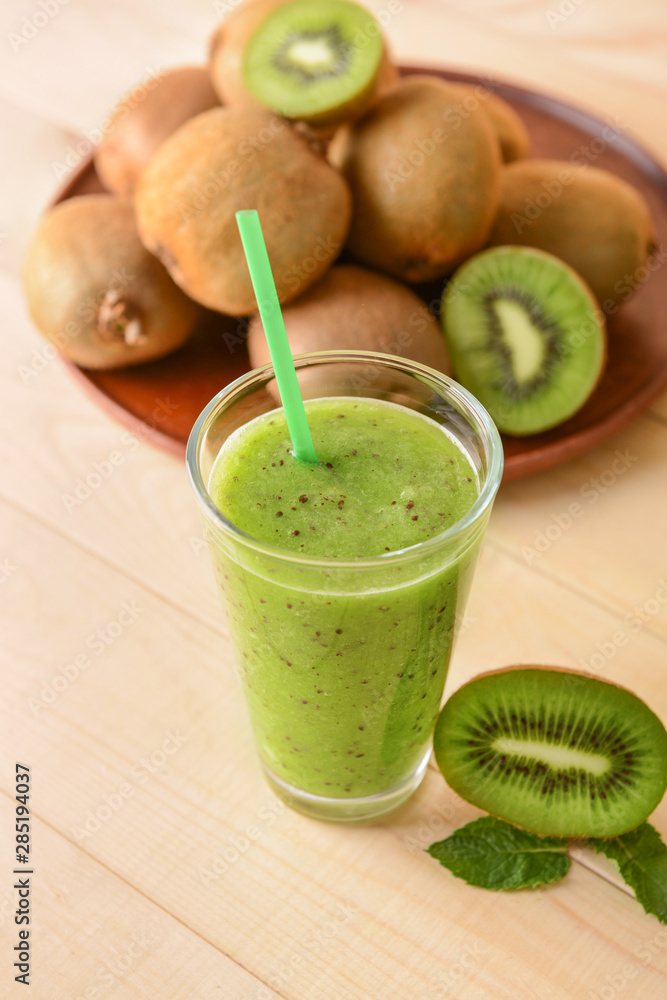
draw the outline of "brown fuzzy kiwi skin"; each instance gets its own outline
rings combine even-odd
[[[239,7],[235,8],[214,32],[209,43],[209,64],[212,83],[222,102],[230,106],[241,108],[262,108],[261,104],[245,86],[242,75],[243,59],[246,46],[252,36],[266,18],[275,10],[292,0],[248,0]],[[329,139],[339,124],[364,114],[380,96],[393,87],[398,79],[398,71],[392,61],[385,42],[383,56],[376,76],[364,93],[348,105],[320,118],[314,117],[307,119],[307,123],[321,135]]]
[[[160,147],[141,177],[135,199],[139,231],[145,246],[162,260],[174,279],[193,299],[217,311],[240,317],[255,311],[256,303],[234,213],[247,209],[258,210],[281,304],[293,299],[311,285],[333,264],[345,241],[351,217],[351,197],[345,180],[286,122],[270,112],[224,108],[208,111],[187,122]]]
[[[408,282],[429,282],[452,272],[459,263],[486,245],[496,211],[499,187],[500,157],[497,139],[485,117],[460,114],[460,93],[453,86],[436,77],[418,75],[401,81],[361,120],[338,131],[328,154],[349,182],[354,202],[354,216],[348,240],[349,251],[362,263]]]
[[[143,84],[132,91],[115,107],[104,130],[103,137],[95,153],[95,164],[98,175],[107,189],[117,194],[128,195],[134,191],[139,176],[158,146],[182,124],[193,116],[221,104],[213,87],[206,67],[184,66],[167,71],[150,84]]]
[[[575,670],[564,666],[529,663],[514,664],[481,672],[476,674],[459,687],[463,687],[467,684],[489,676],[493,676],[518,670],[539,670],[570,674],[574,677],[581,677],[601,681],[600,677],[585,671]],[[616,687],[633,694],[628,688],[610,681],[604,681],[611,686]]]
[[[445,342],[436,319],[421,299],[409,289],[386,276],[352,265],[333,266],[319,282],[282,310],[292,354],[337,350],[363,350],[402,356],[447,374],[452,374]],[[248,332],[248,350],[252,367],[259,367],[271,361],[261,319],[256,314],[251,320]]]
[[[59,204],[43,217],[29,246],[23,269],[23,283],[30,313],[37,327],[68,359],[84,368],[105,369],[134,365],[160,357],[178,348],[190,335],[201,311],[173,282],[160,262],[143,247],[138,235],[131,201],[107,194],[74,197]]]
[[[471,84],[456,82],[455,86],[462,94],[465,110],[478,108],[482,114],[487,116],[498,138],[503,162],[507,163],[527,157],[530,152],[530,139],[527,129],[520,117],[509,104],[495,93],[479,84]]]
[[[490,245],[511,244],[533,246],[551,253],[565,261],[585,280],[605,312],[614,312],[632,293],[633,289],[625,278],[644,266],[654,249],[656,240],[648,206],[639,191],[626,181],[603,169],[556,160],[526,159],[508,165],[502,170],[500,205],[489,240]]]

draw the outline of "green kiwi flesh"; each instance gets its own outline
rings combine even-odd
[[[498,247],[477,254],[458,269],[443,293],[442,323],[457,379],[483,403],[502,432],[519,436],[539,433],[565,421],[582,407],[599,381],[606,359],[606,336],[604,318],[589,288],[569,266],[550,254],[527,247]]]
[[[261,104],[288,118],[320,123],[341,119],[361,110],[366,98],[372,96],[383,60],[384,46],[379,26],[370,12],[349,0],[293,0],[270,13],[249,39],[243,56],[242,73],[245,87]]]
[[[661,721],[639,697],[624,689],[590,676],[556,668],[524,667],[495,671],[479,677],[460,688],[447,700],[435,726],[434,747],[437,764],[452,790],[471,803],[495,816],[543,836],[606,838],[621,835],[643,823],[663,797],[667,784],[667,733]]]

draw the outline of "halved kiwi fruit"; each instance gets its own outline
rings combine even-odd
[[[661,721],[642,700],[627,690],[594,677],[557,668],[525,667],[494,671],[465,684],[448,699],[438,719],[434,736],[434,751],[439,768],[451,788],[464,799],[494,815],[540,835],[571,837],[613,837],[629,831],[644,821],[662,799],[667,785],[667,733]]]
[[[215,30],[210,39],[209,48],[209,66],[211,81],[222,103],[228,106],[257,108],[263,106],[248,91],[243,82],[242,73],[243,57],[247,43],[257,29],[270,13],[292,0],[244,0],[246,1],[232,8]]]
[[[486,250],[469,259],[455,274],[443,293],[442,323],[457,379],[483,403],[501,431],[518,436],[542,432],[565,421],[582,407],[599,381],[606,359],[605,320],[590,290],[572,269],[551,254],[530,248],[506,246]]]
[[[350,0],[293,0],[272,11],[260,24],[247,42],[242,59],[242,77],[246,88],[260,103],[287,118],[319,125],[336,123],[363,113],[373,100],[384,59],[384,45],[380,27],[370,11]]]

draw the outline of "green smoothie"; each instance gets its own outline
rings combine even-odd
[[[245,424],[224,442],[207,485],[213,502],[230,522],[261,545],[231,546],[210,537],[214,566],[223,597],[258,748],[266,768],[282,782],[315,795],[344,798],[372,795],[402,783],[424,759],[443,692],[457,611],[464,601],[482,532],[449,543],[440,536],[464,517],[479,495],[479,480],[467,455],[442,426],[414,411],[390,402],[352,397],[334,397],[306,401],[306,411],[319,463],[313,466],[294,459],[283,410],[275,410]]]

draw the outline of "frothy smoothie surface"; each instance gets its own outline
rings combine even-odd
[[[306,412],[319,462],[311,465],[294,459],[283,410],[272,411],[253,420],[234,433],[223,446],[210,476],[209,491],[214,503],[231,522],[256,540],[311,557],[350,559],[378,555],[412,546],[447,529],[461,519],[477,499],[479,488],[478,477],[465,453],[443,428],[414,411],[388,401],[351,397],[332,397],[306,401]]]

